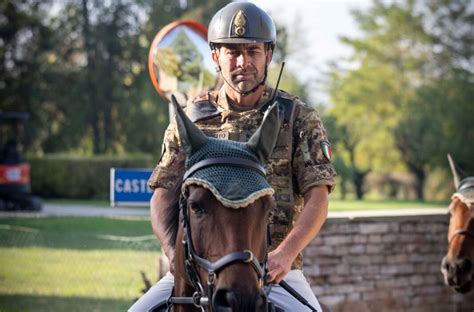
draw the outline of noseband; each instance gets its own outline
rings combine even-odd
[[[470,237],[474,238],[474,231],[472,231],[468,229],[456,229],[451,236],[448,241],[448,244],[450,244],[454,238],[455,236],[460,235],[470,236]]]
[[[266,255],[262,264],[258,260],[250,250],[239,251],[228,254],[213,262],[199,256],[195,251],[192,239],[187,202],[183,195],[181,196],[179,204],[180,214],[180,218],[183,229],[184,237],[182,241],[183,251],[184,265],[187,276],[195,291],[192,297],[170,297],[168,303],[170,307],[173,304],[192,304],[204,311],[204,306],[210,306],[217,278],[220,271],[229,266],[235,263],[242,263],[251,265],[257,275],[259,287],[263,289],[266,266]],[[239,158],[215,158],[203,160],[197,163],[188,170],[184,175],[184,180],[194,172],[205,167],[215,165],[228,165],[249,168],[257,171],[265,176],[265,171],[262,166],[254,162]],[[207,294],[205,293],[203,284],[199,278],[198,267],[208,272],[207,289]]]
[[[472,200],[468,202],[466,198],[462,195],[463,193],[468,191],[474,189],[474,180],[470,179],[461,182],[456,192],[452,197],[454,198],[458,198],[461,202],[467,206],[471,213],[471,216],[474,217],[474,204],[471,202]],[[453,233],[448,240],[448,244],[450,244],[457,235],[462,235],[469,236],[473,238],[474,238],[474,231],[471,230],[467,228],[463,228],[465,229],[456,229]]]

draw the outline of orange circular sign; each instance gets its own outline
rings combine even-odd
[[[175,94],[179,99],[186,100],[197,95],[202,92],[213,87],[216,81],[217,76],[215,72],[211,57],[211,51],[207,42],[207,28],[200,23],[190,20],[180,20],[169,24],[159,31],[152,42],[149,52],[148,61],[148,67],[150,78],[155,89],[165,100],[170,101],[171,94]]]

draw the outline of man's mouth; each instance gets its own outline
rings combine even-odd
[[[234,76],[238,76],[243,75],[241,76],[255,75],[256,71],[252,68],[250,67],[248,67],[244,69],[238,69],[236,70],[232,73]]]
[[[235,77],[238,79],[244,79],[250,75],[247,74],[240,74]]]
[[[239,73],[234,75],[234,78],[238,80],[247,80],[251,78],[253,78],[254,74],[250,72],[247,72],[243,73]]]

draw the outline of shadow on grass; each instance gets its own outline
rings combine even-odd
[[[150,221],[146,220],[141,221],[133,220],[120,220],[104,218],[10,218],[0,219],[0,247],[35,247],[58,248],[85,250],[97,249],[100,250],[108,249],[121,250],[127,249],[148,251],[159,250],[160,246],[151,229]]]
[[[148,251],[156,251],[160,249],[160,245],[155,236],[145,240],[130,240],[114,239],[114,237],[96,235],[63,233],[65,234],[57,233],[43,232],[29,233],[0,231],[0,247],[5,247],[9,248],[14,247],[18,248],[25,247],[32,247],[81,250],[125,250]]]
[[[71,312],[78,311],[127,311],[134,301],[130,300],[106,299],[89,298],[69,297],[45,296],[20,295],[0,295],[0,311],[4,312],[31,311],[49,311],[67,311]]]

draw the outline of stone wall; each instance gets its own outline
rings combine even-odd
[[[328,218],[319,235],[305,250],[304,255],[305,263],[304,272],[320,301],[329,307],[333,312],[384,311],[430,311],[455,312],[459,311],[474,312],[474,291],[467,295],[458,294],[445,286],[440,271],[440,263],[447,250],[447,233],[449,218],[447,214],[440,215],[423,215],[386,217]]]

